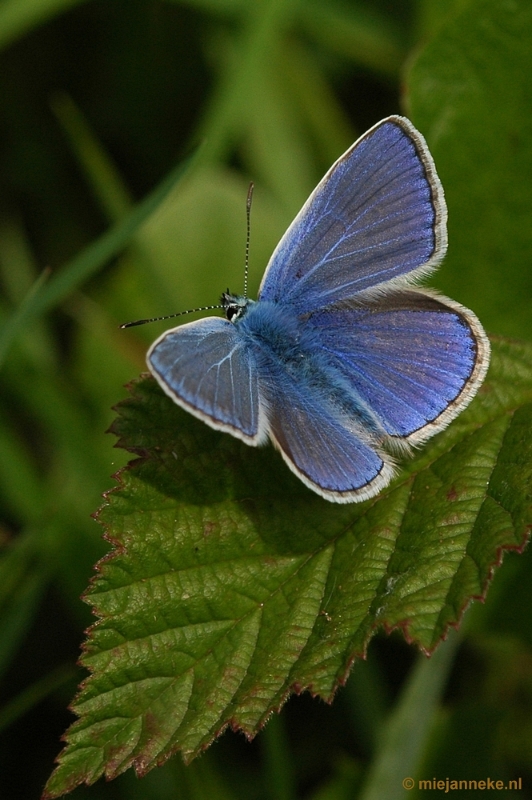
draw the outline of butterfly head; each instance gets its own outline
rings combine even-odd
[[[249,305],[255,302],[244,296],[231,295],[228,288],[227,292],[222,293],[221,300],[221,305],[225,312],[227,318],[230,322],[235,323],[244,316]]]

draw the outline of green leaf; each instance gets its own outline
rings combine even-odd
[[[444,269],[436,277],[437,286],[474,309],[487,328],[508,336],[532,338],[530,307],[530,212],[532,205],[532,82],[523,77],[532,74],[532,4],[527,0],[513,0],[509,3],[492,0],[471,0],[464,4],[458,3],[436,34],[413,62],[407,79],[409,116],[426,136],[446,194],[449,212],[449,250]]]
[[[98,514],[114,551],[101,562],[87,596],[99,620],[89,633],[82,662],[92,672],[72,707],[79,717],[67,733],[67,746],[44,796],[53,798],[83,782],[90,784],[103,774],[111,779],[132,765],[140,776],[178,750],[188,762],[228,726],[253,736],[292,693],[308,689],[329,702],[378,627],[399,628],[425,652],[431,652],[452,625],[457,625],[470,599],[484,595],[503,549],[524,547],[532,519],[532,346],[495,340],[490,375],[472,405],[413,460],[381,497],[362,504],[332,505],[307,490],[286,468],[272,448],[255,449],[209,428],[174,405],[149,376],[131,385],[131,396],[120,404],[113,428],[121,445],[140,456],[119,474],[119,484]]]

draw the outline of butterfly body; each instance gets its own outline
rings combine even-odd
[[[443,192],[425,141],[408,120],[391,117],[375,126],[336,162],[317,187],[280,242],[265,272],[257,301],[227,292],[221,296],[226,318],[211,317],[167,331],[150,348],[147,359],[150,370],[171,399],[213,427],[257,446],[270,437],[291,469],[308,487],[333,502],[354,502],[370,498],[387,485],[395,472],[393,452],[407,451],[444,428],[471,400],[484,378],[489,361],[489,343],[475,315],[456,302],[416,287],[414,282],[438,266],[446,249],[446,210]]]
[[[308,316],[299,314],[289,306],[268,301],[251,304],[246,314],[235,322],[241,336],[249,348],[250,358],[254,358],[261,394],[268,409],[277,405],[276,392],[270,388],[292,384],[303,398],[312,395],[329,414],[344,419],[346,425],[360,423],[376,434],[384,433],[371,410],[357,394],[355,386],[349,384],[339,368],[333,364]]]

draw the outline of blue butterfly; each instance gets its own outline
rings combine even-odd
[[[258,445],[270,438],[291,470],[310,488],[327,500],[339,503],[365,501],[386,487],[395,473],[394,452],[405,452],[442,430],[468,405],[484,379],[489,364],[490,344],[476,315],[456,302],[415,286],[419,279],[435,270],[445,255],[447,213],[443,190],[425,140],[406,117],[390,116],[374,126],[337,160],[317,186],[277,246],[264,274],[257,301],[226,292],[221,301],[226,318],[209,317],[167,331],[150,346],[146,361],[152,374],[172,400],[212,427],[231,434],[250,445]]]

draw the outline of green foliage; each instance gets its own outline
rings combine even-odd
[[[532,294],[532,273],[526,265],[530,263],[530,223],[529,210],[532,205],[532,184],[529,177],[532,172],[532,84],[522,77],[532,73],[532,5],[526,0],[520,0],[511,6],[490,0],[466,3],[463,10],[451,18],[417,58],[409,73],[407,102],[410,116],[427,137],[444,186],[449,206],[449,253],[437,284],[445,290],[459,292],[464,304],[473,306],[481,318],[496,331],[507,335],[532,337],[530,302]]]
[[[430,652],[472,599],[485,593],[504,548],[520,549],[530,522],[530,354],[528,346],[495,338],[490,378],[469,409],[413,459],[384,494],[370,503],[340,508],[307,493],[270,448],[254,450],[206,428],[171,404],[148,379],[135,382],[112,427],[142,459],[123,471],[100,516],[113,541],[105,542],[90,515],[128,455],[104,435],[124,384],[144,369],[145,345],[162,330],[156,326],[118,332],[118,323],[216,302],[221,290],[241,288],[247,182],[255,180],[251,249],[251,291],[255,291],[272,248],[319,178],[357,135],[388,113],[406,113],[426,136],[443,182],[449,206],[449,255],[433,282],[447,294],[471,307],[491,333],[530,340],[531,96],[532,19],[529,0],[302,0],[115,0],[111,3],[74,0],[5,0],[0,4],[1,120],[4,142],[0,158],[0,350],[2,354],[0,428],[0,669],[7,699],[0,711],[0,795],[36,797],[49,773],[74,687],[71,677],[84,627],[93,619],[79,599],[97,560],[107,554],[86,597],[102,619],[90,632],[84,662],[93,673],[82,690],[64,759],[48,786],[51,795],[102,772],[117,774],[133,760],[141,773],[178,748],[190,758],[228,723],[253,734],[290,693],[308,686],[328,700],[376,631],[400,628],[391,638],[378,633],[365,661],[356,660],[351,677],[331,707],[298,697],[249,745],[231,734],[186,767],[176,758],[138,783],[129,771],[111,784],[76,789],[75,797],[239,800],[401,797],[402,768],[415,777],[517,777],[532,768],[532,690],[529,677],[532,646],[531,552],[508,554],[484,604],[473,604],[460,628],[465,640],[458,653],[446,641],[402,683],[411,654],[401,634]],[[197,153],[183,181],[170,171],[193,153]]]
[[[122,250],[145,220],[153,213],[182,176],[186,168],[180,164],[162,183],[162,184],[118,225],[106,233],[70,262],[45,285],[48,274],[47,270],[36,280],[12,317],[5,322],[0,334],[0,368],[12,342],[25,328],[29,321],[56,305],[103,266],[108,260]]]
[[[532,347],[500,342],[494,348],[492,371],[475,403],[446,431],[438,436],[376,502],[336,507],[311,494],[284,467],[271,449],[256,451],[229,436],[214,432],[173,404],[150,377],[133,385],[113,427],[121,446],[142,456],[120,474],[120,487],[111,493],[99,516],[114,550],[101,564],[87,597],[100,620],[87,641],[83,663],[93,674],[72,707],[80,717],[68,733],[68,745],[47,790],[52,797],[79,782],[91,783],[103,773],[110,779],[132,765],[141,775],[179,749],[188,762],[228,725],[252,737],[292,691],[308,690],[330,701],[377,628],[402,628],[409,639],[430,652],[451,625],[457,625],[472,596],[482,596],[503,548],[522,548],[530,528],[532,467]]]

